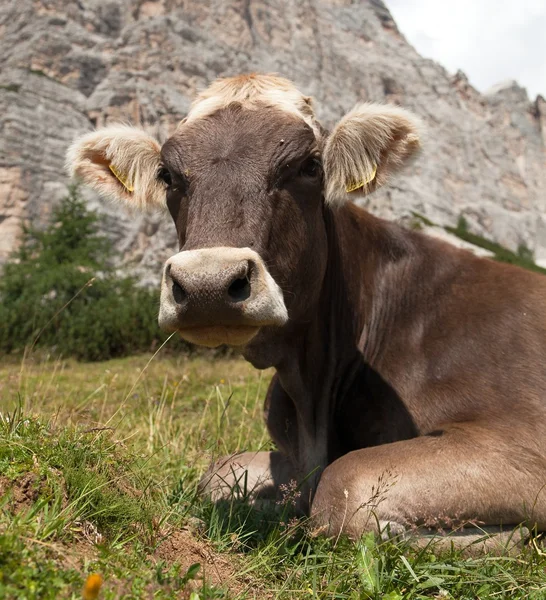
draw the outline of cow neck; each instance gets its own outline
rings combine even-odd
[[[299,328],[286,345],[283,362],[276,367],[280,383],[295,405],[298,422],[298,442],[301,469],[306,475],[315,469],[317,482],[320,472],[331,460],[332,447],[336,444],[331,426],[337,404],[343,399],[344,391],[349,388],[352,378],[362,363],[362,356],[358,349],[365,326],[365,317],[371,310],[371,280],[373,276],[373,253],[367,251],[368,239],[361,210],[348,206],[334,210],[324,209],[328,246],[327,265],[319,301],[311,319]]]

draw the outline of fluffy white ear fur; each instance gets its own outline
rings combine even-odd
[[[419,132],[422,124],[418,118],[409,112],[394,106],[367,103],[358,105],[342,118],[327,139],[323,155],[326,188],[325,192],[326,202],[332,205],[341,205],[354,195],[361,194],[368,194],[385,184],[391,175],[399,170],[417,155],[420,147]]]
[[[101,129],[78,138],[68,150],[66,163],[69,173],[79,179],[102,195],[140,210],[149,210],[165,207],[165,185],[156,177],[161,164],[160,153],[160,143],[140,129],[123,125],[116,125]]]

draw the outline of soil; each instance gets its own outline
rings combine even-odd
[[[212,544],[202,539],[195,527],[185,527],[169,533],[150,557],[156,562],[163,561],[170,565],[176,563],[180,565],[180,571],[183,575],[194,563],[200,563],[200,568],[195,579],[188,584],[180,598],[184,600],[190,596],[192,590],[199,591],[204,581],[215,587],[230,591],[234,595],[251,591],[250,597],[254,597],[258,591],[263,599],[270,597],[266,590],[260,590],[255,580],[249,575],[240,576],[240,560],[236,551],[225,553],[216,552]],[[45,478],[35,473],[29,472],[13,480],[0,475],[0,498],[9,495],[7,508],[13,514],[28,510],[37,500],[47,484]],[[85,570],[84,565],[97,558],[97,547],[84,535],[79,535],[70,543],[44,543],[50,554],[65,567],[81,570]],[[117,589],[120,593],[127,588],[127,583],[112,578],[104,584]],[[153,592],[153,584],[148,591]]]
[[[245,581],[237,576],[239,562],[235,554],[228,555],[216,552],[211,545],[200,539],[188,529],[180,529],[171,534],[160,544],[153,557],[170,563],[178,562],[181,566],[181,573],[185,572],[192,564],[199,563],[201,567],[196,578],[197,585],[205,579],[209,584],[238,593],[242,592],[249,587],[251,581]]]
[[[44,484],[44,480],[34,473],[30,472],[19,477],[13,481],[4,476],[0,476],[0,498],[10,493],[10,499],[8,506],[11,512],[16,513],[28,509],[39,497],[41,488]]]

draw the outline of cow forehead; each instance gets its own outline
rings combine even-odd
[[[238,165],[249,171],[254,170],[264,175],[274,166],[281,163],[290,163],[290,161],[320,150],[320,143],[310,126],[300,118],[275,107],[260,105],[250,108],[235,102],[205,117],[191,121],[186,121],[164,145],[162,149],[163,160],[167,166],[172,167],[181,172],[192,171],[194,175],[210,173],[217,165],[228,164],[232,167]]]
[[[250,74],[216,80],[212,85],[199,95],[193,103],[187,116],[180,125],[206,117],[235,102],[240,103],[244,108],[255,109],[262,107],[275,108],[303,120],[311,129],[319,140],[321,133],[321,129],[315,117],[310,97],[303,95],[289,80],[273,75]]]

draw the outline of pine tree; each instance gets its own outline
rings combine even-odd
[[[96,213],[89,211],[75,188],[71,188],[66,197],[53,212],[50,224],[43,230],[30,226],[24,227],[20,246],[4,269],[0,281],[0,351],[11,352],[34,346],[47,347],[60,354],[87,360],[98,360],[147,350],[159,341],[160,335],[157,326],[158,294],[138,287],[134,279],[117,277],[110,262],[112,249],[108,239],[100,234],[100,220]]]

